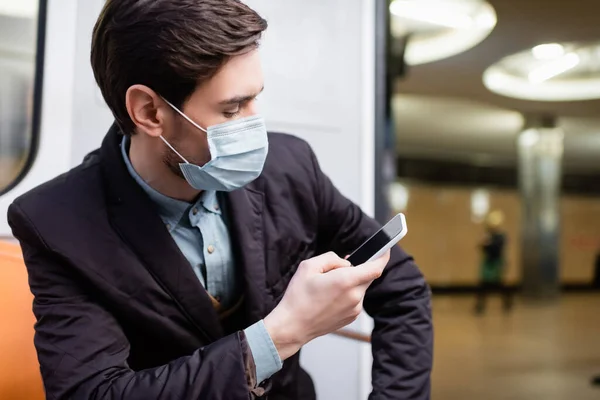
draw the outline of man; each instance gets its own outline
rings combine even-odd
[[[432,344],[429,289],[410,257],[397,248],[381,259],[355,268],[342,259],[378,229],[377,223],[363,215],[359,208],[341,195],[320,169],[308,144],[291,136],[267,133],[254,100],[264,86],[256,43],[268,25],[261,17],[238,0],[108,0],[94,29],[91,60],[97,82],[116,120],[100,147],[78,167],[18,199],[9,209],[9,222],[23,249],[37,318],[35,342],[48,399],[246,399],[266,395],[271,399],[315,399],[311,378],[299,367],[299,350],[306,342],[342,327],[355,319],[363,306],[375,319],[373,338],[373,399],[428,399]]]
[[[503,301],[503,307],[505,312],[511,311],[512,305],[512,299],[510,291],[503,283],[503,278],[505,262],[505,253],[506,237],[502,230],[502,226],[504,219],[503,212],[496,210],[487,215],[485,223],[486,231],[486,238],[480,246],[482,257],[480,271],[480,283],[475,310],[476,314],[482,314],[485,310],[486,297],[490,292],[498,290],[502,293]]]
[[[594,273],[593,280],[592,284],[594,288],[599,289],[600,289],[600,247],[596,254],[594,266]],[[592,378],[591,382],[593,386],[598,387],[600,388],[600,375],[599,375],[592,377]]]

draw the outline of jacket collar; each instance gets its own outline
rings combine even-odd
[[[100,151],[109,211],[113,225],[125,241],[139,257],[159,284],[167,291],[181,310],[194,325],[202,336],[209,341],[214,341],[224,335],[216,312],[208,295],[162,222],[156,206],[149,197],[130,175],[120,152],[121,133],[117,125],[113,124],[103,142]],[[264,194],[259,190],[249,187],[229,193],[225,196],[225,201],[230,211],[229,226],[236,254],[236,259],[244,273],[247,323],[253,323],[264,317],[266,295],[265,276],[265,251],[263,223]]]

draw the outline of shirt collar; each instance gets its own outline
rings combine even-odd
[[[221,215],[222,212],[221,209],[219,198],[216,191],[204,191],[201,196],[199,200],[205,210],[215,214]]]
[[[193,205],[187,202],[171,198],[162,194],[154,189],[143,180],[135,170],[132,165],[128,155],[129,138],[125,135],[121,143],[121,152],[128,171],[133,178],[148,195],[158,208],[159,215],[170,231],[176,227],[184,216],[188,214],[188,211],[191,207],[200,205],[209,212],[221,215],[221,208],[218,201],[218,197],[215,191],[204,191],[196,203]]]

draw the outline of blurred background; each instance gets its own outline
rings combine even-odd
[[[600,61],[600,0],[354,0],[323,2],[316,0],[256,0],[247,2],[266,15],[271,27],[264,43],[267,83],[265,112],[270,128],[300,135],[313,145],[325,170],[344,193],[383,223],[398,211],[406,214],[410,232],[400,245],[414,257],[432,288],[436,334],[433,400],[599,399],[600,388],[591,382],[600,372]],[[103,0],[0,0],[0,211],[5,214],[6,206],[20,193],[77,164],[86,152],[98,146],[112,119],[99,96],[88,65],[90,32]],[[369,388],[368,345],[341,338],[325,338],[306,350],[305,362],[316,379],[321,399],[365,399]],[[16,312],[8,294],[13,285],[7,282],[0,294],[0,325],[10,327]],[[355,377],[343,396],[331,381],[335,375]],[[30,342],[30,337],[14,330],[8,340]],[[370,322],[366,316],[352,328],[369,332]],[[10,233],[2,217],[0,237],[11,242]],[[35,355],[23,362],[23,369],[35,363]],[[28,315],[29,303],[19,311]]]
[[[401,211],[409,217],[409,233],[402,245],[414,255],[433,289],[436,333],[436,365],[433,382],[433,399],[588,399],[599,398],[600,391],[588,383],[600,369],[599,320],[600,297],[595,293],[600,272],[600,161],[600,30],[594,20],[600,9],[600,2],[581,0],[572,2],[527,0],[465,1],[397,1],[390,2],[388,40],[389,136],[382,154],[390,153],[389,171],[382,179],[387,196],[388,214]],[[492,212],[502,216],[494,230],[505,240],[495,245],[487,219]],[[488,277],[492,259],[499,258],[498,276]]]

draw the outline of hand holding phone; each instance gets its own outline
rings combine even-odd
[[[365,293],[370,284],[380,277],[389,259],[382,256],[407,233],[407,229],[404,215],[399,214],[371,237],[345,260],[340,259],[333,251],[302,262],[299,266],[279,304],[264,320],[265,326],[282,360],[289,358],[305,344],[317,337],[334,331],[354,321],[362,312]],[[358,269],[346,268],[350,265],[361,265],[369,263]]]
[[[400,212],[370,238],[354,251],[347,259],[354,267],[376,259],[380,257],[400,241],[407,233],[407,227],[405,215]]]
[[[348,268],[352,264],[330,252],[302,261],[291,280],[282,299],[272,312],[264,318],[264,324],[282,360],[289,358],[304,345],[315,338],[335,331],[347,325],[356,319],[363,310],[363,302],[366,291],[373,281],[381,276],[389,260],[385,253],[382,257],[362,265],[361,268]]]

